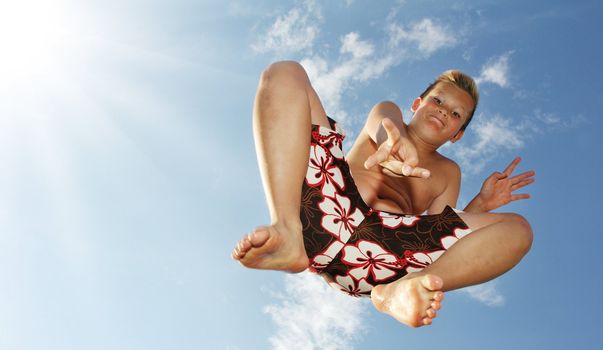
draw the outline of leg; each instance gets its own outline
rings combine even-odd
[[[254,129],[257,156],[271,218],[271,226],[258,228],[241,240],[233,253],[233,258],[240,261],[244,266],[253,268],[282,270],[297,272],[305,270],[308,264],[302,237],[300,217],[301,187],[308,167],[311,123],[328,126],[325,112],[313,89],[305,72],[299,64],[292,62],[279,62],[272,65],[262,74],[256,96],[253,113]]]
[[[532,232],[530,226],[524,218],[515,214],[495,214],[485,213],[481,214],[459,213],[461,217],[474,232],[461,239],[451,247],[438,259],[420,272],[411,273],[399,280],[388,284],[376,286],[372,291],[371,295],[373,302],[378,309],[413,327],[430,324],[440,306],[443,294],[437,290],[451,290],[485,282],[503,274],[517,264],[528,251],[532,242]],[[424,288],[416,288],[419,282]]]
[[[505,214],[483,213],[479,214],[465,213],[459,213],[460,217],[466,222],[473,232],[459,240],[437,260],[432,264],[419,273],[421,274],[430,273],[442,277],[445,290],[452,290],[486,282],[505,273],[517,264],[530,249],[533,237],[530,225],[522,216],[509,213]]]

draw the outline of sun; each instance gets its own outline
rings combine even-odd
[[[26,79],[48,67],[52,62],[53,52],[61,42],[63,34],[63,24],[61,16],[62,0],[8,0],[0,2],[0,79],[6,81]]]

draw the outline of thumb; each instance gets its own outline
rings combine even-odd
[[[507,175],[503,173],[499,172],[493,172],[489,177],[488,179],[494,179],[499,180],[504,178],[508,176]]]
[[[495,172],[495,174],[496,178],[500,180],[501,179],[503,179],[509,176],[505,173],[499,172]]]

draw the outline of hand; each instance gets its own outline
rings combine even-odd
[[[427,178],[431,175],[427,169],[417,167],[418,161],[417,151],[413,143],[407,138],[401,136],[400,131],[394,123],[389,118],[383,118],[382,124],[387,134],[387,140],[380,145],[377,151],[366,160],[364,165],[367,170],[377,165],[381,165],[383,173],[390,176],[399,177],[409,176]]]
[[[531,170],[512,177],[510,177],[517,166],[520,162],[522,158],[518,157],[512,161],[502,173],[496,172],[489,176],[484,182],[479,194],[483,206],[486,211],[490,211],[505,205],[512,201],[531,198],[529,194],[513,194],[513,192],[534,182],[534,178],[535,172]]]

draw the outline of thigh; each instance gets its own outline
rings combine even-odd
[[[500,222],[504,220],[505,214],[497,213],[474,213],[460,212],[457,213],[460,217],[467,225],[472,231]]]
[[[317,125],[323,126],[329,128],[330,126],[326,113],[318,95],[308,80],[308,88],[307,88],[310,107],[312,124]]]
[[[300,63],[293,61],[280,61],[282,62],[277,62],[271,65],[272,68],[278,68],[287,73],[287,77],[294,77],[297,82],[303,86],[307,96],[310,109],[311,123],[315,125],[318,125],[329,128],[330,124],[327,118],[327,115],[322,104],[319,97],[311,84],[309,77],[304,67]]]

